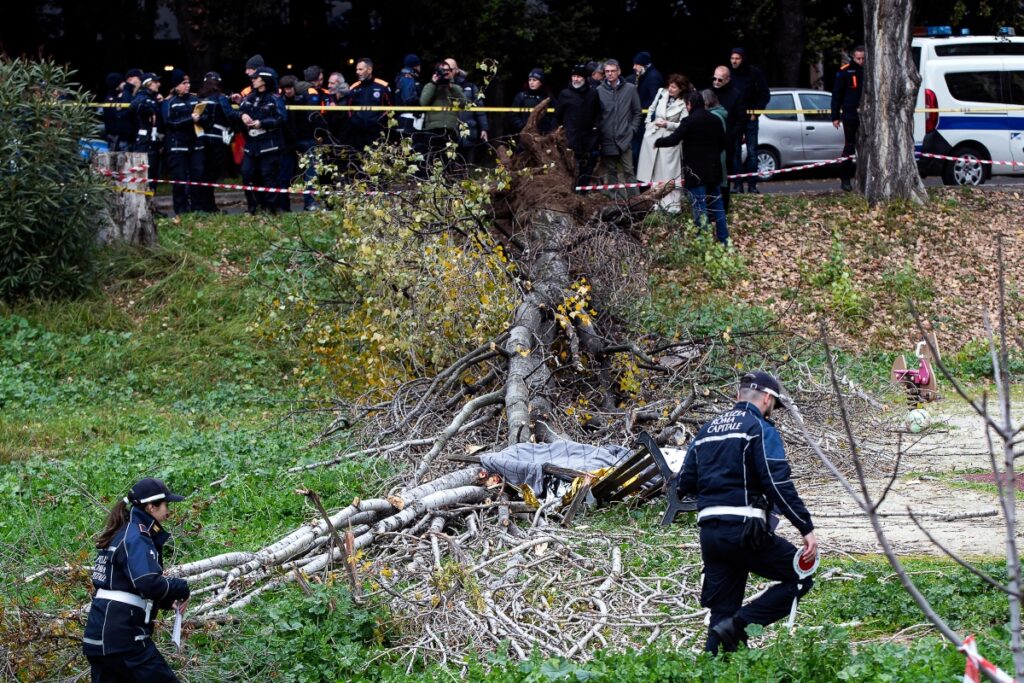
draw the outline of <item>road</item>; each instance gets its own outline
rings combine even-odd
[[[784,174],[778,179],[767,182],[759,182],[758,187],[761,192],[767,194],[791,194],[816,193],[831,190],[839,190],[839,178],[832,172],[827,174],[821,170],[816,173],[809,171],[802,171]],[[995,176],[979,187],[983,190],[1000,191],[1024,191],[1024,174],[1015,176]],[[923,179],[926,187],[944,187],[941,177],[931,177]]]

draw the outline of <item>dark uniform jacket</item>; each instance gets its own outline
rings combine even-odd
[[[859,121],[858,109],[863,87],[863,67],[855,62],[851,62],[843,67],[837,72],[833,91],[831,105],[831,121]]]
[[[199,148],[199,141],[195,131],[195,123],[192,118],[192,114],[200,99],[191,93],[184,96],[173,95],[162,102],[162,113],[166,132],[165,145],[168,152],[192,151]],[[207,112],[205,109],[200,117],[200,125],[203,125],[211,119],[213,111]]]
[[[347,97],[347,104],[351,106],[387,106],[391,104],[391,92],[387,82],[380,79],[361,80],[352,85]],[[385,127],[387,116],[387,111],[349,111],[349,123],[354,128],[366,132],[375,133],[382,132]]]
[[[86,655],[107,655],[125,652],[141,652],[152,635],[154,618],[158,609],[171,609],[175,601],[187,599],[190,593],[185,580],[163,576],[162,561],[162,548],[170,536],[150,515],[138,508],[132,507],[126,524],[114,536],[110,546],[99,551],[92,577],[95,588],[137,596],[138,601],[152,601],[148,616],[144,607],[119,600],[94,597],[84,632],[83,649]]]
[[[691,442],[678,478],[679,496],[696,494],[698,511],[713,506],[745,507],[750,505],[758,494],[766,496],[774,509],[784,515],[804,536],[814,530],[813,522],[791,479],[791,474],[780,435],[771,422],[765,419],[757,407],[746,401],[736,403],[733,409],[722,413],[703,426]],[[709,114],[719,128],[718,118]]]
[[[283,129],[287,120],[287,112],[282,98],[275,93],[252,91],[243,100],[234,116],[238,126],[246,136],[245,153],[252,156],[259,156],[272,153],[280,153],[284,145]],[[252,118],[260,121],[260,128],[247,127],[241,120],[242,114],[247,114]]]
[[[201,136],[206,144],[220,143],[226,145],[230,144],[231,138],[231,126],[230,119],[232,112],[230,100],[222,93],[211,93],[201,98],[199,102],[205,102],[204,116],[199,122],[205,129]]]
[[[721,156],[726,144],[726,137],[719,117],[702,108],[696,108],[680,121],[677,128],[671,135],[655,140],[655,147],[671,147],[682,143],[683,174],[686,187],[705,186],[712,189],[720,185],[722,177]]]
[[[132,99],[129,109],[131,117],[135,124],[134,145],[134,151],[154,151],[160,148],[158,144],[162,139],[163,123],[161,119],[161,107],[156,98],[157,94],[147,89],[140,89]]]

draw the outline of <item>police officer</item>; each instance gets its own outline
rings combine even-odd
[[[155,190],[157,180],[160,176],[160,155],[163,137],[163,125],[160,105],[163,99],[159,92],[160,86],[160,78],[156,73],[148,72],[143,75],[140,86],[131,102],[129,109],[131,117],[134,121],[136,132],[131,151],[146,153],[148,156],[150,188]]]
[[[130,68],[125,74],[124,82],[121,89],[120,96],[117,102],[123,106],[118,109],[118,126],[116,151],[131,151],[135,142],[137,128],[135,118],[130,110],[130,106],[141,85],[142,78],[144,74],[139,68]]]
[[[842,155],[846,157],[855,153],[859,121],[858,109],[863,87],[863,67],[866,53],[863,45],[853,49],[851,62],[840,68],[836,75],[831,104],[833,126],[837,129],[842,125],[845,142]],[[840,164],[841,187],[843,191],[852,191],[853,161],[848,159]]]
[[[388,106],[392,104],[391,91],[387,82],[373,76],[374,63],[371,59],[363,57],[356,63],[357,82],[352,85],[348,93],[347,104],[351,106]],[[359,152],[382,136],[387,118],[387,111],[364,111],[350,110],[349,115],[348,137],[350,146]]]
[[[710,627],[705,647],[708,652],[733,651],[747,638],[745,629],[748,624],[770,625],[788,613],[795,597],[801,597],[811,589],[812,579],[798,577],[793,565],[797,547],[769,531],[775,520],[768,510],[779,510],[804,536],[803,561],[816,557],[817,543],[811,518],[793,483],[779,433],[768,419],[774,408],[781,406],[781,386],[773,376],[760,370],[741,377],[736,405],[705,424],[692,440],[678,478],[679,496],[696,495],[704,576],[700,604],[710,609]],[[778,582],[749,604],[742,605],[747,578],[750,572]],[[766,522],[764,534],[750,534],[751,523]]]
[[[102,102],[108,106],[103,108],[99,111],[104,127],[104,135],[111,151],[117,151],[122,128],[121,123],[124,113],[120,107],[112,105],[120,105],[124,86],[124,78],[121,73],[113,72],[108,74],[105,80],[106,91]]]
[[[262,66],[251,74],[252,90],[241,102],[239,110],[234,113],[235,121],[245,134],[246,140],[241,170],[243,182],[248,185],[260,185],[266,187],[279,187],[280,168],[284,141],[282,131],[287,119],[287,114],[283,100],[276,94],[278,76],[273,68]],[[274,213],[277,209],[276,193],[245,191],[249,213],[255,213],[259,207]]]
[[[158,609],[183,609],[190,595],[188,584],[182,579],[164,577],[162,565],[162,549],[171,536],[161,525],[169,516],[168,503],[182,501],[184,497],[172,493],[160,479],[146,478],[135,484],[126,497],[114,505],[96,542],[98,553],[92,577],[96,589],[83,638],[83,650],[90,664],[93,683],[117,682],[122,683],[138,682],[155,683],[179,681],[152,641],[153,625]]]
[[[189,77],[180,69],[174,68],[170,76],[171,95],[162,103],[162,112],[166,133],[165,141],[166,161],[171,180],[186,182],[201,182],[204,162],[203,146],[196,133],[196,126],[207,122],[213,112],[207,113],[205,109],[201,113],[194,111],[200,100],[191,93]],[[172,189],[173,207],[176,219],[183,213],[200,210],[201,200],[197,185],[174,184]]]
[[[232,137],[230,116],[232,112],[230,100],[222,91],[222,80],[219,73],[211,71],[206,73],[202,84],[197,95],[200,103],[204,106],[203,132],[200,136],[204,155],[202,181],[206,183],[216,183],[221,179],[227,165]],[[213,213],[218,211],[215,201],[214,187],[197,187],[195,195],[198,199],[198,211]]]

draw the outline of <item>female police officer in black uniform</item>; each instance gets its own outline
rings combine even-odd
[[[92,578],[96,588],[83,639],[83,650],[90,663],[93,683],[122,682],[174,682],[178,680],[152,641],[153,623],[157,609],[170,609],[189,598],[189,587],[183,579],[164,577],[162,567],[162,548],[171,535],[160,526],[169,516],[168,503],[184,500],[182,496],[172,493],[160,479],[146,478],[135,484],[124,499],[116,503],[108,516],[105,527],[97,539],[98,554]]]

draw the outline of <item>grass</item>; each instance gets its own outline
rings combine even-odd
[[[161,247],[152,250],[110,249],[103,252],[105,277],[96,293],[73,302],[26,302],[0,309],[0,571],[15,579],[43,569],[71,565],[73,572],[52,572],[32,582],[7,581],[0,590],[0,641],[25,643],[16,615],[28,608],[62,613],[87,601],[93,535],[101,527],[106,508],[141,476],[160,476],[189,497],[173,509],[174,551],[168,561],[178,563],[229,550],[258,548],[315,514],[295,488],[317,489],[330,509],[379,492],[383,480],[394,474],[384,462],[370,461],[292,475],[283,474],[290,465],[328,457],[339,445],[307,447],[324,423],[320,415],[289,414],[289,408],[312,406],[293,373],[298,361],[289,348],[267,344],[252,328],[256,307],[270,295],[267,286],[288,273],[267,270],[261,257],[280,235],[318,227],[316,214],[273,219],[241,216],[185,217],[179,226],[161,221]],[[923,620],[883,561],[861,558],[830,558],[826,566],[861,579],[821,581],[801,607],[800,625],[817,629],[789,636],[776,626],[760,648],[714,661],[664,640],[631,652],[599,651],[587,666],[535,656],[522,664],[500,654],[460,669],[416,664],[410,674],[383,654],[389,632],[386,604],[352,605],[342,589],[329,583],[306,597],[294,586],[271,591],[253,604],[240,622],[190,633],[188,653],[171,659],[192,680],[450,680],[465,673],[466,680],[693,680],[863,680],[922,681],[953,677],[964,659],[931,635],[901,644],[866,642],[893,635]],[[715,294],[693,297],[679,280],[658,275],[638,322],[664,335],[687,334],[728,339],[772,327],[774,318],[769,309]],[[979,632],[983,653],[1004,666],[1006,600],[949,562],[921,557],[907,562],[931,600],[960,629]],[[686,567],[697,581],[700,554],[681,544],[697,542],[693,519],[682,519],[669,529],[660,528],[661,502],[584,512],[576,524],[597,534],[640,535],[658,551],[639,554],[623,543],[625,566],[646,577]],[[677,243],[668,252],[663,271],[694,267],[710,277],[747,277],[744,257],[724,252],[703,260],[694,246]],[[857,380],[887,375],[893,352],[885,349],[840,354],[839,363]],[[26,679],[52,676],[53,655],[42,655],[13,666]],[[984,353],[975,348],[949,358],[959,373],[984,372]],[[893,270],[886,286],[907,291],[925,286],[910,272]],[[862,621],[858,631],[835,630],[833,624]],[[797,216],[804,200],[786,200],[785,207]],[[984,568],[997,576],[1001,567],[994,562]],[[73,618],[67,637],[80,635]],[[158,642],[168,652],[165,633]]]

